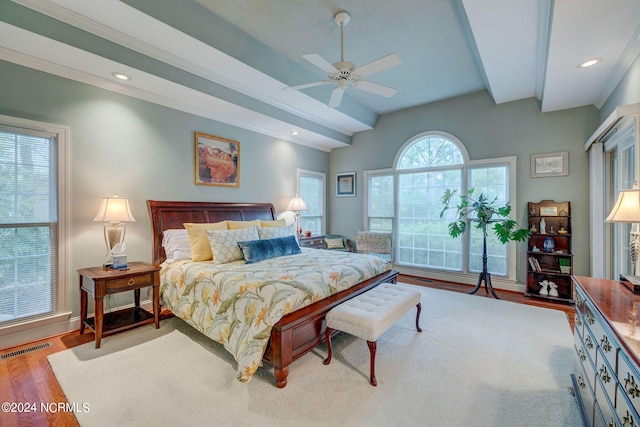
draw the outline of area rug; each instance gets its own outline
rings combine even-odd
[[[369,352],[365,341],[343,333],[335,337],[333,361],[326,367],[322,362],[326,356],[326,345],[321,345],[291,365],[288,385],[283,389],[276,389],[272,369],[267,365],[259,369],[248,384],[235,380],[235,361],[223,348],[175,318],[163,320],[158,331],[150,325],[104,339],[99,350],[91,343],[50,355],[49,362],[69,402],[80,408],[75,415],[82,426],[178,425],[255,426],[397,426],[578,426],[580,422],[577,404],[570,391],[573,362],[573,340],[566,314],[559,311],[415,286],[422,294],[422,334],[415,331],[415,310],[411,311],[379,338],[376,365],[377,388],[369,385]]]

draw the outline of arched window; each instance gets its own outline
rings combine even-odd
[[[367,225],[371,229],[384,229],[394,233],[394,262],[402,266],[470,273],[480,272],[482,268],[482,233],[471,226],[462,238],[452,239],[448,232],[448,224],[457,218],[452,210],[441,215],[443,207],[441,199],[447,189],[456,190],[459,195],[473,187],[476,194],[483,193],[504,203],[516,201],[511,183],[515,189],[515,158],[507,158],[470,161],[464,144],[454,136],[445,132],[431,131],[416,135],[407,141],[398,152],[392,169],[365,172],[365,182],[367,187],[365,208]],[[515,251],[491,236],[488,240],[488,269],[493,274],[515,279]]]

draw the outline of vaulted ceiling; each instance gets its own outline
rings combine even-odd
[[[354,132],[373,128],[379,115],[486,89],[498,104],[531,97],[539,98],[543,112],[589,105],[601,107],[640,52],[640,0],[409,0],[325,0],[311,1],[265,0],[0,0],[0,59],[284,139],[325,150],[348,145]],[[330,84],[291,92],[282,88],[326,79],[326,74],[301,56],[314,52],[331,63],[340,61],[340,28],[334,21],[335,13],[348,10],[351,20],[344,28],[344,59],[359,66],[394,52],[402,64],[366,77],[368,81],[397,89],[397,93],[389,98],[348,87],[339,109],[327,108],[332,88]],[[580,68],[576,65],[592,57],[602,60],[592,68]],[[133,79],[126,81],[117,80],[111,72],[125,73]]]

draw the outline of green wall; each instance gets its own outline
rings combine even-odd
[[[601,114],[600,118],[603,122],[610,113],[618,106],[640,103],[640,55],[639,55],[625,74],[620,82],[605,103],[601,109]]]
[[[136,222],[128,224],[126,239],[129,260],[151,261],[151,226],[146,204],[146,199],[169,200],[242,202],[272,202],[279,214],[296,192],[296,171],[297,167],[322,172],[328,172],[328,153],[203,118],[5,62],[0,60],[0,114],[70,127],[71,138],[69,147],[70,167],[70,226],[69,295],[74,316],[79,315],[79,297],[77,289],[76,269],[102,264],[106,252],[101,223],[92,222],[103,196],[117,195],[129,198]],[[194,185],[194,130],[240,141],[240,189]],[[129,303],[120,295],[115,297],[118,305]]]
[[[445,131],[459,138],[467,149],[471,160],[509,156],[517,156],[517,221],[526,224],[526,202],[548,199],[572,202],[573,249],[575,256],[575,274],[589,275],[589,217],[588,159],[583,145],[600,123],[598,110],[594,107],[586,107],[541,114],[539,102],[534,98],[497,105],[485,91],[383,115],[374,129],[354,135],[351,147],[335,149],[330,154],[329,197],[329,232],[354,237],[357,231],[363,228],[363,170],[391,168],[397,152],[407,140],[419,133],[431,130]],[[569,175],[565,177],[530,178],[530,154],[569,150]],[[357,186],[356,197],[335,197],[335,173],[357,171]],[[525,245],[518,244],[518,283],[525,283]]]

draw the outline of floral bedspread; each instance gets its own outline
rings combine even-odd
[[[238,363],[237,380],[248,382],[261,363],[273,327],[284,315],[343,290],[391,269],[391,265],[381,258],[369,255],[303,248],[301,254],[279,257],[250,264],[239,261],[218,265],[208,262],[179,261],[163,266],[161,273],[160,295],[163,302],[173,313],[212,339],[221,343],[234,357]]]

